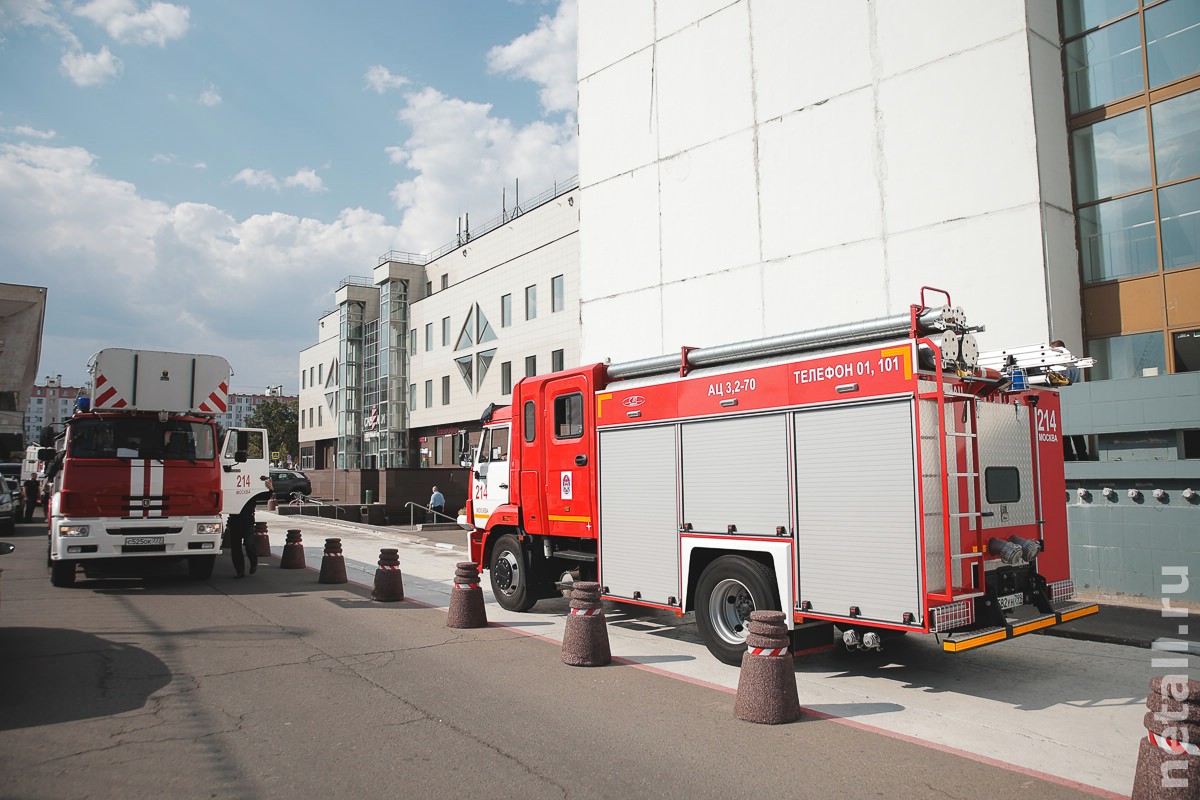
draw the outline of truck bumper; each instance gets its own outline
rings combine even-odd
[[[220,552],[222,523],[221,517],[206,517],[131,519],[110,519],[53,517],[50,526],[50,560],[80,561],[129,557],[145,557],[214,555]],[[62,535],[61,530],[79,530],[86,527],[86,535]]]
[[[1099,609],[1098,604],[1075,602],[1055,606],[1050,614],[1041,614],[1025,619],[1014,620],[1003,626],[995,626],[944,635],[942,642],[943,649],[948,652],[962,652],[1060,625],[1075,619],[1097,613]]]

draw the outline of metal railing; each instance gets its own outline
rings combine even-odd
[[[414,515],[416,509],[421,509],[425,514],[434,516],[435,522],[438,517],[446,519],[449,522],[457,525],[457,518],[441,512],[433,511],[430,507],[422,505],[414,501],[410,501],[404,504],[409,511],[410,517],[409,528],[415,527]]]
[[[298,491],[290,492],[292,499],[286,504],[290,506],[299,507],[299,515],[303,517],[306,513],[304,509],[308,507],[314,507],[314,516],[322,517],[321,508],[328,506],[334,510],[334,519],[341,519],[341,514],[345,513],[345,509],[340,505],[336,505],[336,499],[330,503],[310,495],[306,495]]]
[[[511,209],[504,209],[501,214],[450,242],[424,255],[401,251],[390,251],[380,256],[377,264],[382,265],[390,261],[422,265],[426,265],[446,254],[463,246],[474,239],[500,227],[513,219],[574,189],[579,186],[579,176],[575,175],[560,183],[556,181],[552,187],[524,202],[516,205]]]

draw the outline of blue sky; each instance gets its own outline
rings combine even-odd
[[[367,275],[387,250],[427,252],[453,239],[460,213],[483,221],[500,214],[502,190],[537,193],[577,173],[575,102],[575,0],[395,0],[334,3],[293,0],[206,0],[202,3],[143,0],[0,0],[0,278],[0,282],[49,286],[40,374],[79,384],[89,355],[105,346],[142,347],[227,355],[235,369],[234,389],[250,393],[278,383],[295,392],[298,352],[315,342],[317,316],[333,306],[333,290],[345,275]]]

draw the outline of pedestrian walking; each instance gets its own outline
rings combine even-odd
[[[432,494],[428,505],[432,517],[431,521],[436,522],[438,518],[437,515],[444,513],[445,498],[436,485],[432,487]]]
[[[236,578],[245,578],[245,562],[249,562],[249,574],[254,574],[257,570],[257,544],[255,538],[255,512],[254,505],[250,504],[249,508],[238,514],[230,515],[227,525],[226,534]]]
[[[41,489],[40,482],[34,475],[27,479],[23,485],[23,492],[25,500],[24,505],[24,522],[28,523],[32,521],[34,508],[39,504]]]

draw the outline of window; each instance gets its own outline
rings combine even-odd
[[[1172,333],[1172,338],[1174,361],[1174,372],[1178,373],[1200,371],[1200,329]]]
[[[531,377],[537,375],[536,356],[527,356],[525,360],[525,377]]]
[[[987,467],[985,471],[986,501],[990,504],[1012,504],[1020,501],[1020,475],[1017,467]]]
[[[306,383],[307,370],[301,370],[300,374],[301,378],[301,389],[307,388]]]
[[[552,312],[558,312],[564,310],[564,275],[559,275],[552,278],[551,284],[552,298]]]
[[[417,406],[417,386],[415,383],[409,385],[409,400],[408,405],[410,409],[415,409]]]
[[[432,295],[433,291],[433,285],[432,281],[427,281],[425,285],[426,291],[426,296]]]
[[[415,355],[417,348],[417,331],[415,328],[410,330],[409,339],[409,355],[411,356]]]
[[[496,349],[491,349],[477,354],[477,371],[476,388],[481,388],[485,377],[488,371],[496,353]]]
[[[441,383],[441,401],[442,405],[448,405],[450,402],[450,376],[442,376]]]
[[[318,365],[318,371],[317,384],[320,385],[324,384],[323,363]],[[257,401],[254,403],[257,404]]]
[[[501,363],[501,395],[510,395],[512,391],[512,379],[511,362],[506,361]]]
[[[580,393],[558,396],[554,401],[554,417],[555,423],[554,434],[556,439],[570,439],[583,437],[583,399]]]
[[[443,455],[444,451],[444,437],[439,436],[434,439],[434,463],[439,465],[443,463],[444,459]]]
[[[1097,360],[1089,377],[1094,380],[1101,380],[1156,376],[1165,372],[1166,362],[1163,333],[1153,332],[1090,340],[1088,344],[1088,354]]]
[[[523,417],[524,439],[525,443],[531,443],[535,441],[536,435],[536,409],[533,401],[526,401],[523,408]]]
[[[317,427],[323,425],[322,408],[321,406],[317,406],[316,411],[317,409]]]
[[[536,304],[537,300],[536,295],[536,284],[525,288],[525,317],[526,321],[535,319],[537,315],[537,311]]]
[[[426,344],[425,349],[427,353],[433,349],[433,330],[432,323],[427,323],[425,327],[425,336]]]
[[[512,322],[512,298],[511,294],[504,294],[501,299],[501,327],[509,327]]]
[[[564,351],[559,349],[552,351],[551,356],[552,360],[551,369],[552,373],[564,370]]]
[[[506,426],[497,428],[485,429],[481,437],[479,456],[479,463],[497,461],[507,461],[509,456],[508,450],[509,436],[509,428]]]
[[[448,288],[448,274],[442,274],[440,278],[440,287],[443,291]]]
[[[425,383],[425,400],[424,407],[428,409],[432,407],[433,403],[433,381],[428,379]]]
[[[450,342],[450,318],[445,316],[442,320],[442,346],[448,346]]]

